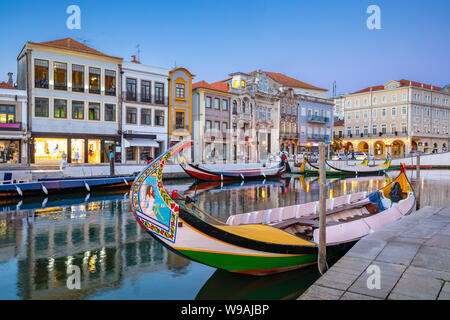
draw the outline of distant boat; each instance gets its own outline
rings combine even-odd
[[[31,196],[44,196],[52,194],[71,193],[86,191],[111,190],[117,188],[122,188],[129,187],[135,178],[135,174],[131,176],[117,176],[95,177],[80,177],[45,179],[40,179],[36,181],[15,183],[14,181],[5,183],[0,185],[0,199],[7,197],[8,198]]]
[[[218,170],[216,171],[202,167],[199,165],[190,164],[182,157],[179,158],[179,163],[182,168],[187,174],[196,179],[203,181],[229,181],[257,179],[265,179],[280,178],[286,170],[286,164],[284,160],[281,160],[280,164],[269,168],[245,169],[234,169]]]
[[[130,199],[133,213],[140,226],[156,239],[172,250],[192,260],[217,268],[238,273],[257,275],[265,275],[292,270],[316,263],[318,251],[318,201],[314,202],[229,216],[226,223],[217,220],[195,205],[189,197],[184,198],[174,190],[170,196],[162,184],[162,170],[168,158],[177,155],[192,143],[180,142],[168,150],[138,175],[130,191]],[[326,200],[326,212],[327,256],[332,257],[347,249],[362,237],[412,212],[415,204],[414,191],[402,167],[400,174],[389,184],[378,191],[369,195],[365,191]]]
[[[300,174],[309,175],[319,175],[319,168],[315,165],[310,162],[306,157],[304,157],[300,166],[299,171]],[[326,176],[329,177],[339,177],[353,175],[353,173],[346,172],[333,168],[328,165],[326,165]]]
[[[344,165],[339,167],[335,167],[326,162],[326,165],[331,169],[340,171],[344,173],[358,175],[375,175],[382,174],[389,169],[391,161],[390,159],[386,159],[384,163],[378,165],[372,166],[368,166],[368,160],[364,160],[362,163],[352,166],[348,165]]]

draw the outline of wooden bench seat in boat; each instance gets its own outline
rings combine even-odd
[[[229,225],[256,224],[272,224],[295,218],[302,218],[309,219],[317,217],[319,204],[318,200],[313,202],[285,207],[263,210],[240,214],[233,215],[228,218],[226,223]],[[335,198],[327,199],[326,204],[327,213],[331,214],[337,212],[331,210],[337,210],[342,211],[342,209],[352,208],[346,206],[354,204],[366,198],[366,192],[353,193],[355,194],[346,195]]]

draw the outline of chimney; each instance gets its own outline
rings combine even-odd
[[[136,59],[136,55],[132,55],[133,60],[130,62],[138,63],[138,61]]]
[[[14,87],[13,78],[13,74],[14,73],[10,72],[8,74],[8,82],[7,82],[9,86]]]

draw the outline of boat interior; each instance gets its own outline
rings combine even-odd
[[[415,203],[414,193],[405,175],[401,174],[393,181],[383,188],[369,195],[365,192],[361,192],[332,198],[326,200],[326,214],[327,244],[335,244],[349,242],[360,238],[377,229],[410,213]],[[285,231],[303,240],[318,242],[319,214],[319,200],[308,203],[232,215],[227,220],[225,225],[232,226],[266,225]],[[389,193],[397,181],[401,188],[401,197],[396,202],[392,201]],[[212,224],[221,225],[225,224],[209,216],[193,204],[188,204],[191,212],[206,214],[212,220]]]

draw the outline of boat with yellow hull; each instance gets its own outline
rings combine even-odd
[[[192,200],[173,191],[171,196],[162,184],[162,170],[169,157],[179,154],[192,143],[181,142],[168,150],[149,165],[137,177],[130,191],[131,207],[137,221],[143,229],[167,247],[185,257],[210,266],[233,272],[256,275],[266,275],[295,269],[316,263],[318,248],[318,202],[314,202],[229,216],[226,223],[216,220],[194,204]],[[363,236],[412,212],[415,202],[414,192],[403,169],[399,176],[378,192],[368,196],[363,192],[327,200],[327,256],[336,255],[347,249]],[[401,198],[396,202],[391,202],[389,192],[393,186],[401,188]]]

